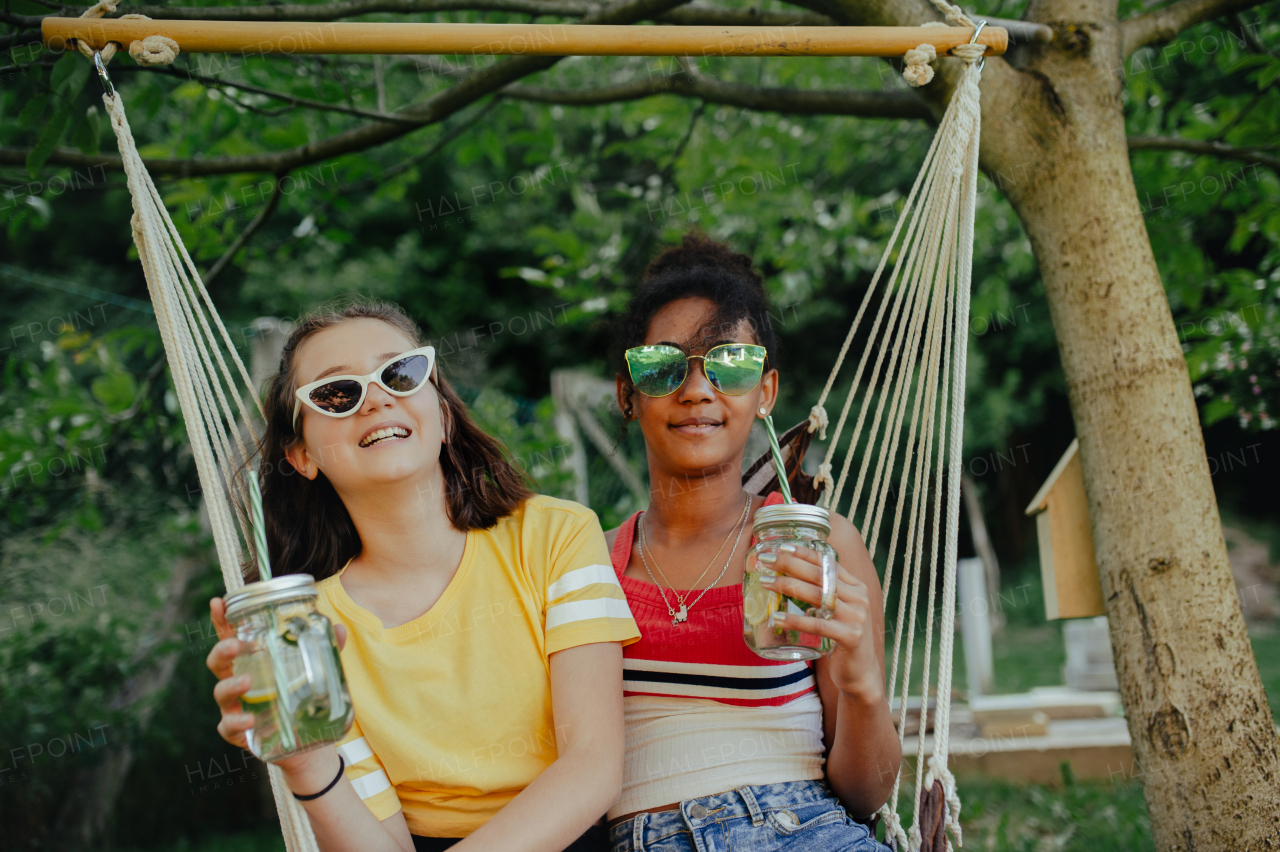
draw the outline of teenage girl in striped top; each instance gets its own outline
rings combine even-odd
[[[698,236],[690,236],[652,262],[618,327],[618,402],[626,420],[638,422],[645,439],[651,487],[651,506],[607,534],[615,569],[641,632],[641,641],[624,649],[626,752],[622,796],[608,812],[612,852],[720,852],[729,848],[766,852],[864,852],[885,849],[852,817],[866,818],[888,799],[902,757],[886,699],[881,588],[860,535],[846,519],[832,512],[829,540],[841,562],[837,612],[829,621],[787,614],[776,624],[833,638],[836,650],[813,663],[772,662],[756,655],[744,644],[742,584],[752,516],[766,501],[742,490],[741,469],[752,421],[771,410],[777,398],[776,344],[761,279],[746,256]],[[821,598],[816,555],[804,548],[774,564],[781,575],[772,590],[817,605]],[[712,365],[726,354],[763,356],[759,374],[727,378]]]

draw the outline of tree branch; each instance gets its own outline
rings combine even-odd
[[[275,153],[188,160],[153,159],[145,161],[153,174],[171,174],[187,177],[248,172],[281,173],[356,151],[364,150],[399,138],[419,127],[436,123],[485,96],[499,90],[521,78],[553,66],[564,57],[544,56],[520,56],[474,71],[446,90],[419,104],[403,109],[398,113],[405,121],[393,124],[381,120],[354,128],[323,140]],[[581,19],[582,24],[630,24],[653,17],[681,4],[685,0],[627,0]],[[119,156],[90,156],[59,148],[48,158],[47,163],[58,165],[120,165]],[[22,149],[0,147],[0,163],[19,165],[26,163]]]
[[[1249,23],[1241,13],[1237,12],[1234,16],[1235,20],[1241,27],[1240,33],[1253,52],[1261,55],[1280,56],[1277,52],[1269,50],[1266,46],[1259,38],[1256,32],[1256,25],[1251,27]]]
[[[459,11],[504,12],[536,16],[578,17],[603,11],[607,5],[586,0],[349,0],[345,2],[310,5],[302,4],[235,6],[152,6],[130,7],[129,11],[162,20],[243,21],[329,21],[372,14],[420,14]],[[655,19],[667,23],[690,25],[782,25],[823,26],[835,23],[828,15],[797,12],[767,11],[756,8],[741,9],[695,4],[688,8],[658,14]],[[0,12],[0,23],[39,28],[43,16]]]
[[[501,97],[495,97],[473,114],[442,133],[432,144],[429,149],[391,166],[373,175],[336,188],[333,194],[327,197],[312,214],[317,222],[321,216],[332,210],[337,199],[354,192],[364,192],[372,190],[416,165],[429,159],[437,154],[451,142],[481,121],[485,116],[501,102]],[[274,250],[299,238],[296,232],[292,236],[268,249]]]
[[[569,90],[523,85],[510,85],[500,91],[499,96],[518,100],[574,106],[590,106],[641,99],[664,94],[700,98],[707,102],[753,110],[799,115],[838,115],[874,118],[933,120],[931,111],[912,91],[810,91],[782,88],[764,88],[687,75],[683,73],[600,88]],[[290,170],[368,146],[348,144],[352,135],[377,129],[367,126],[313,145],[278,154],[204,160],[145,159],[152,174],[195,176],[271,170],[272,165],[288,161]],[[122,167],[118,155],[87,155],[71,149],[57,148],[46,161],[51,165],[78,167],[105,165],[114,168]],[[0,164],[25,165],[28,150],[0,146]],[[335,150],[332,154],[320,155],[320,151]],[[418,120],[416,126],[432,123]],[[394,136],[404,135],[397,128]]]
[[[1280,173],[1280,158],[1262,152],[1266,149],[1256,147],[1234,147],[1220,142],[1191,140],[1172,137],[1128,137],[1128,150],[1179,150],[1202,155],[1214,156],[1261,165]]]
[[[420,126],[421,122],[403,117],[397,114],[366,110],[298,97],[240,82],[234,82],[195,73],[187,69],[171,66],[154,66],[122,65],[112,69],[112,73],[123,71],[156,73],[181,79],[190,79],[201,83],[209,87],[227,87],[240,91],[260,94],[292,105],[311,109],[335,112],[392,123],[404,123],[414,127]]]
[[[0,11],[0,23],[23,27],[34,28],[38,29],[44,16],[35,16],[23,15],[9,12],[7,11]]]
[[[693,135],[698,121],[706,110],[707,101],[701,101],[691,114],[687,129],[673,151],[666,165],[657,172],[663,182],[668,184],[673,183],[672,178],[675,166]]]
[[[1182,31],[1198,24],[1259,5],[1267,0],[1180,0],[1167,7],[1124,21],[1120,24],[1122,40],[1122,56],[1127,57],[1141,47],[1167,43],[1172,40]]]
[[[803,115],[841,115],[871,118],[932,119],[932,114],[924,103],[911,91],[811,91],[783,88],[766,88],[726,82],[707,77],[681,73],[600,88],[567,90],[525,85],[512,85],[503,90],[503,95],[515,99],[572,106],[587,106],[641,99],[657,95],[670,94],[703,99],[708,102],[754,110]]]
[[[283,193],[282,182],[286,174],[280,174],[275,177],[275,184],[272,193],[264,207],[237,237],[233,243],[223,254],[209,271],[203,277],[203,281],[206,286],[210,285],[231,261],[239,250],[244,247],[247,243],[273,213],[278,206]]]
[[[40,30],[34,29],[0,37],[0,52],[9,50],[15,47],[30,44],[40,43],[42,39]]]
[[[321,22],[373,14],[423,14],[456,11],[480,11],[503,12],[538,16],[547,15],[575,17],[604,9],[606,5],[578,0],[353,0],[321,4],[267,4],[244,6],[133,6],[119,11],[143,15],[157,20],[287,22]],[[78,15],[80,10],[68,7],[51,15],[22,15],[0,10],[0,23],[39,28],[43,18],[51,16],[64,17]]]

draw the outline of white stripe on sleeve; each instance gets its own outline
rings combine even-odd
[[[368,799],[392,786],[384,770],[380,769],[375,772],[363,776],[352,781],[352,786],[362,800]]]
[[[350,742],[337,747],[338,752],[348,766],[352,766],[374,755],[364,736]]]
[[[613,598],[600,598],[591,600],[571,601],[553,606],[548,609],[546,619],[546,630],[572,623],[602,618],[631,618],[632,614],[625,600]]]
[[[594,584],[608,584],[620,587],[612,566],[595,564],[569,571],[547,588],[547,600],[553,600],[569,593]]]

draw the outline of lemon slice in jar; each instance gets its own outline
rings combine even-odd
[[[777,593],[763,587],[755,575],[750,575],[744,595],[744,615],[746,623],[754,627],[764,623],[772,613],[778,609],[779,601]]]
[[[270,701],[274,701],[277,697],[277,690],[273,687],[264,687],[266,688],[253,689],[241,696],[240,701],[242,705],[256,705],[263,704]]]

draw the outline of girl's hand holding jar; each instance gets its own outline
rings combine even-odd
[[[259,717],[245,708],[256,708],[262,701],[277,700],[277,690],[269,669],[261,673],[268,684],[255,684],[253,674],[236,674],[237,658],[242,664],[252,655],[266,656],[237,636],[237,630],[227,619],[225,601],[214,597],[210,602],[211,618],[219,639],[208,655],[206,664],[218,680],[213,693],[222,715],[217,729],[221,737],[230,744],[256,753],[261,750],[252,748],[249,741],[250,732],[259,722]],[[338,764],[335,747],[330,743],[271,759],[289,778],[291,788],[308,789],[312,774],[326,784]],[[346,628],[341,624],[333,626],[338,649],[343,649],[347,638]]]
[[[836,601],[834,612],[829,619],[780,611],[771,614],[773,626],[828,638],[835,643],[829,658],[831,677],[842,693],[865,702],[882,700],[885,692],[875,639],[868,587],[837,562]],[[761,586],[784,597],[790,597],[819,609],[823,604],[823,557],[815,549],[784,543],[774,553],[761,555],[759,559],[780,576],[759,578]]]

